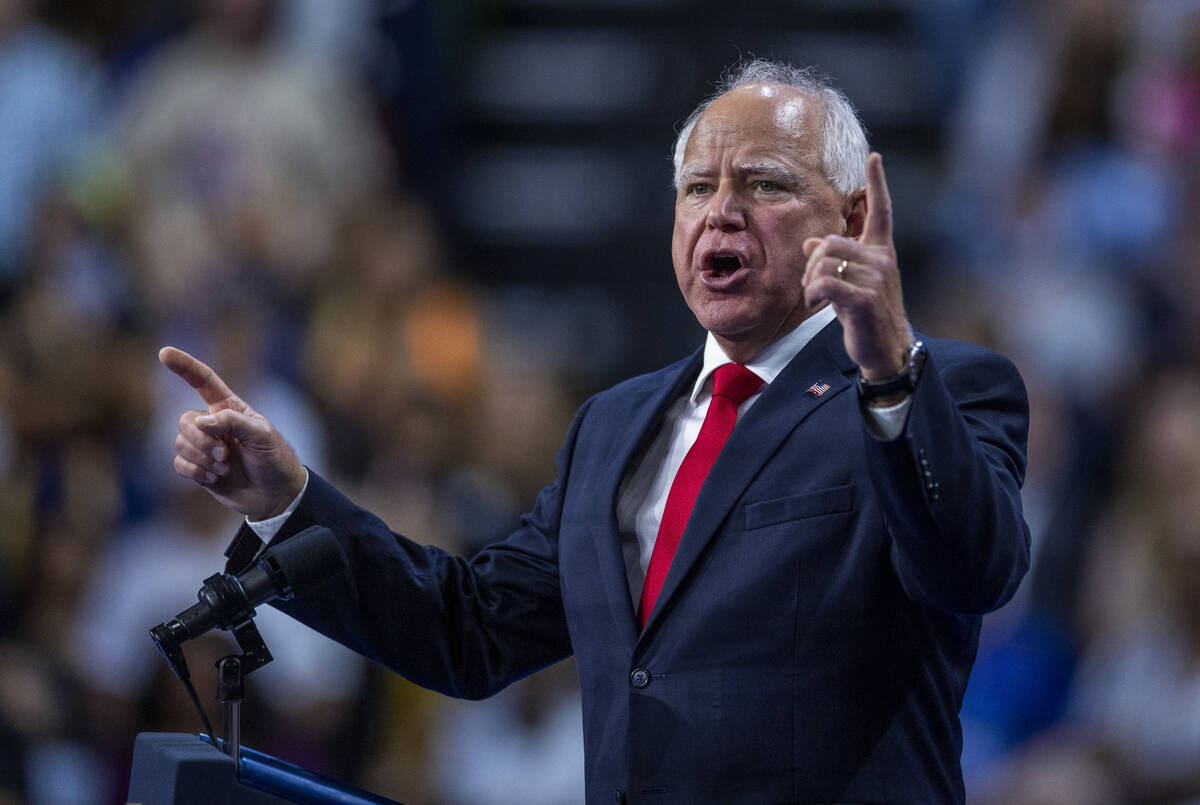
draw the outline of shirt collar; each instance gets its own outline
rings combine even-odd
[[[836,317],[832,305],[827,305],[803,321],[791,331],[765,348],[745,365],[764,380],[764,387],[772,382],[813,337]],[[699,404],[704,392],[711,393],[710,377],[716,368],[731,361],[711,333],[707,333],[701,372],[694,385],[690,398],[693,405]]]

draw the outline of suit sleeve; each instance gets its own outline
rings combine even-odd
[[[310,471],[310,484],[298,508],[273,541],[283,540],[316,523],[332,529],[347,559],[347,571],[289,601],[275,604],[279,609],[422,686],[459,698],[480,698],[491,695],[513,681],[571,654],[559,582],[557,534],[571,452],[586,405],[577,415],[557,459],[558,479],[539,494],[535,506],[512,535],[468,559],[417,543],[390,530],[380,519],[351,502],[321,477]]]
[[[904,432],[892,442],[879,442],[864,431],[869,473],[881,503],[884,519],[892,539],[892,563],[909,597],[940,609],[963,614],[980,614],[998,608],[1011,598],[1030,564],[1030,534],[1023,518],[1020,491],[1024,478],[1029,406],[1021,377],[1009,360],[980,348],[932,351],[914,397]]]

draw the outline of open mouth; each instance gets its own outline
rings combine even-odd
[[[710,258],[710,269],[715,278],[720,279],[737,271],[742,267],[741,260],[736,255],[722,254],[714,255]]]

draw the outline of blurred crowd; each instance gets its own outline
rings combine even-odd
[[[544,481],[579,396],[495,329],[487,299],[453,270],[432,212],[402,179],[397,145],[356,62],[373,20],[367,3],[202,0],[154,17],[135,42],[91,41],[36,13],[29,0],[0,0],[0,509],[3,513],[0,663],[0,803],[124,803],[134,736],[141,731],[198,731],[200,717],[147,638],[147,629],[189,605],[202,579],[219,569],[235,520],[169,469],[176,417],[200,403],[188,387],[155,365],[156,348],[169,342],[200,355],[284,432],[305,461],[393,523],[453,550],[469,551],[505,534]],[[547,759],[565,760],[556,791],[581,792],[581,728],[570,666],[516,691],[494,712],[457,710],[264,607],[256,619],[275,660],[249,677],[243,727],[246,744],[405,802],[473,801],[457,734],[505,739],[505,774],[520,776]],[[218,728],[214,661],[236,649],[221,633],[186,645],[192,676]]]
[[[931,332],[988,343],[1016,360],[1029,388],[1031,407],[1028,474],[1023,495],[1034,542],[1034,565],[1016,600],[986,620],[977,662],[963,707],[965,770],[971,802],[1036,804],[1200,803],[1200,374],[1200,239],[1200,4],[1171,0],[1059,0],[1047,3],[991,4],[968,46],[957,103],[948,115],[944,191],[929,272],[912,298],[914,322]]]
[[[236,521],[170,469],[176,416],[199,401],[153,359],[159,346],[171,343],[201,356],[290,439],[304,460],[402,532],[466,553],[506,534],[553,471],[553,452],[586,392],[588,355],[546,359],[576,321],[546,312],[561,334],[531,322],[530,300],[467,278],[423,189],[405,173],[420,143],[404,139],[362,64],[380,5],[369,0],[199,0],[181,5],[124,0],[124,26],[62,11],[62,4],[0,0],[0,711],[0,804],[107,805],[125,802],[134,735],[143,731],[199,731],[197,712],[152,646],[146,630],[192,603],[201,580],[218,569]],[[944,104],[945,149],[932,237],[917,246],[906,291],[913,323],[925,333],[986,343],[1015,359],[1029,387],[1032,416],[1025,500],[1036,562],[1017,599],[987,620],[963,713],[969,799],[980,805],[1200,803],[1200,225],[1200,4],[1194,0],[913,0],[928,17],[956,7],[944,68],[956,77]],[[276,660],[248,678],[244,743],[386,796],[414,803],[570,803],[582,798],[582,732],[574,670],[567,661],[483,703],[455,703],[420,690],[263,607],[257,623]],[[191,672],[210,715],[216,717],[214,660],[235,650],[222,633],[186,645]]]

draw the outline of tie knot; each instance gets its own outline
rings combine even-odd
[[[714,372],[713,391],[713,396],[721,396],[732,400],[735,405],[740,405],[762,385],[763,380],[742,364],[734,363],[728,363],[718,367]]]

